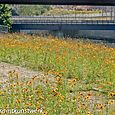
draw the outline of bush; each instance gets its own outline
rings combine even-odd
[[[29,6],[31,5],[28,5],[24,6],[26,5],[22,5],[18,7],[17,10],[19,14],[19,15],[26,16],[35,16],[40,15],[46,12],[50,9],[50,6],[46,6],[42,5],[38,6],[39,5],[33,5]]]
[[[8,27],[10,30],[12,22],[11,19],[11,11],[12,9],[8,6],[10,5],[4,4],[0,4],[0,21],[1,25],[9,26]]]

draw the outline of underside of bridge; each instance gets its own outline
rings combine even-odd
[[[13,24],[12,28],[14,28],[11,30],[15,31],[26,30],[50,30],[54,31],[52,30],[56,31],[55,30],[59,31],[68,30],[115,30],[115,24],[108,24],[110,25],[106,24],[60,24],[62,25],[58,24],[20,24],[22,25],[18,24]]]

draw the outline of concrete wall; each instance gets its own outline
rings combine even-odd
[[[53,31],[40,31],[42,30],[37,31],[39,30],[31,31],[27,30],[29,31],[22,31],[20,32],[33,33],[40,35],[46,35],[46,36],[50,34],[58,37],[65,37],[80,38],[88,38],[103,39],[110,39],[115,40],[115,31],[109,30],[72,30],[58,31],[57,30]]]
[[[115,41],[115,31],[111,30],[81,30],[73,31],[75,30],[71,31],[72,30],[68,31],[64,31],[64,35],[66,36],[75,37],[84,37],[91,38],[104,39],[114,39]]]

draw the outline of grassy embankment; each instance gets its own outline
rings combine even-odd
[[[115,101],[115,94],[114,90],[115,86],[115,82],[114,78],[115,78],[114,72],[115,62],[115,48],[109,48],[101,44],[94,44],[89,42],[85,42],[80,40],[61,40],[54,38],[50,36],[46,39],[35,36],[30,36],[22,34],[9,34],[0,38],[0,62],[5,62],[25,67],[31,70],[39,71],[43,71],[51,80],[39,78],[36,76],[32,76],[32,79],[26,79],[21,81],[19,76],[17,72],[10,71],[8,74],[9,76],[8,81],[4,83],[1,82],[0,95],[0,108],[24,108],[37,109],[40,114],[57,115],[70,115],[68,114],[75,115],[92,115],[96,114],[103,115],[107,114],[110,115],[114,115],[115,107],[114,109]],[[6,86],[3,90],[2,85],[6,84]],[[42,109],[44,111],[39,111]]]
[[[76,16],[74,15],[81,14],[88,14],[86,15],[92,14],[90,15],[95,14],[101,14],[102,12],[102,10],[97,10],[99,9],[95,10],[70,10],[58,8],[53,8],[43,14],[44,15],[48,16],[47,15],[61,16],[62,14],[62,16],[65,15],[71,15],[69,16],[73,15],[74,18]],[[87,17],[82,19],[83,20],[111,20],[111,17],[100,17],[102,16],[98,17],[93,17],[95,18],[91,17],[93,18],[88,18],[88,15]],[[78,18],[80,17],[79,15]],[[76,17],[77,19],[77,16]]]
[[[90,11],[84,10],[73,10],[69,9],[71,10],[65,9],[57,8],[53,8],[43,14],[44,15],[51,15],[49,14],[54,15],[65,15],[78,14],[98,14],[103,12],[100,10],[88,10]]]

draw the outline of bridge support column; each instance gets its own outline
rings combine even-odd
[[[52,35],[58,38],[63,38],[64,37],[64,33],[62,31],[58,30],[54,30],[50,32],[51,34]]]
[[[17,30],[12,28],[11,31],[14,32],[20,32],[20,30]]]

